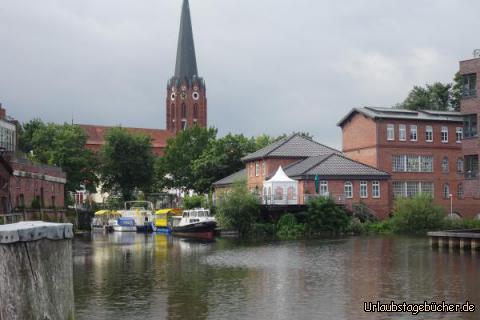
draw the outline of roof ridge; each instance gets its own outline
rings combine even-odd
[[[293,138],[293,137],[297,135],[298,134],[293,134],[289,137],[286,137],[279,140],[280,142],[280,140],[285,139],[284,141],[274,148],[265,154],[263,157],[265,157],[269,155],[274,151],[278,149]]]
[[[323,157],[320,161],[316,163],[312,166],[307,168],[303,173],[307,172],[311,170],[324,162],[329,158],[334,155],[336,154],[334,153],[330,153],[332,154],[322,156],[318,156],[308,157],[310,158],[314,158]]]

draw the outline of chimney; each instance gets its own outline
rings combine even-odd
[[[6,118],[6,110],[3,108],[1,102],[0,104],[0,119],[2,119],[2,120]]]

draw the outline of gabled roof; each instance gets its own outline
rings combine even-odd
[[[133,128],[124,127],[128,132],[133,133],[137,133],[144,134],[152,138],[152,144],[153,148],[165,148],[167,143],[168,138],[173,137],[175,134],[167,130],[159,129]],[[114,126],[104,126],[92,125],[78,124],[85,132],[87,136],[87,145],[103,145],[105,142],[105,136],[108,130],[114,128]]]
[[[244,169],[243,169],[228,176],[218,181],[213,183],[214,186],[219,186],[230,185],[236,182],[238,182],[247,179],[247,171],[245,167]]]
[[[311,157],[294,163],[285,168],[285,173],[292,178],[314,178],[317,174],[320,178],[365,179],[373,178],[378,179],[387,179],[389,174],[367,165],[348,158],[342,155],[336,154],[330,154],[332,155],[325,156]]]
[[[337,123],[337,126],[342,126],[354,115],[358,113],[375,120],[378,119],[388,119],[409,120],[432,121],[455,122],[463,122],[463,116],[460,112],[452,111],[423,110],[419,110],[419,111],[402,109],[390,108],[368,107],[363,107],[361,108],[354,108]]]
[[[175,71],[175,77],[180,78],[185,78],[190,79],[198,75],[193,35],[192,27],[189,4],[188,0],[184,0],[183,2],[178,43],[176,62]]]
[[[248,161],[265,158],[304,158],[312,156],[328,155],[329,154],[336,153],[341,154],[341,152],[337,150],[314,141],[297,134],[294,134],[286,138],[281,139],[261,149],[242,158],[242,161]]]

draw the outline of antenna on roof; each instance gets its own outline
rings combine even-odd
[[[480,49],[475,49],[473,52],[474,59],[475,58],[480,58]]]

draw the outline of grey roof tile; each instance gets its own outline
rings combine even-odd
[[[242,158],[243,161],[247,161],[252,160],[269,157],[287,157],[294,158],[296,157],[301,158],[324,155],[335,153],[341,154],[341,152],[337,150],[319,143],[313,140],[308,139],[298,134],[294,134],[290,136],[282,139]]]
[[[337,123],[338,126],[342,126],[348,119],[356,113],[360,113],[372,119],[388,119],[409,120],[432,121],[457,122],[463,122],[463,116],[460,112],[450,111],[424,110],[420,110],[418,111],[402,109],[389,108],[367,107],[361,108],[354,108]]]
[[[312,157],[295,163],[285,168],[286,174],[291,177],[310,176],[318,175],[321,177],[340,177],[363,178],[388,178],[389,174],[367,165],[353,160],[338,154],[332,154],[328,156]]]
[[[229,185],[246,179],[247,177],[247,171],[245,167],[244,169],[243,169],[228,176],[218,181],[213,183],[214,187],[215,186]]]

